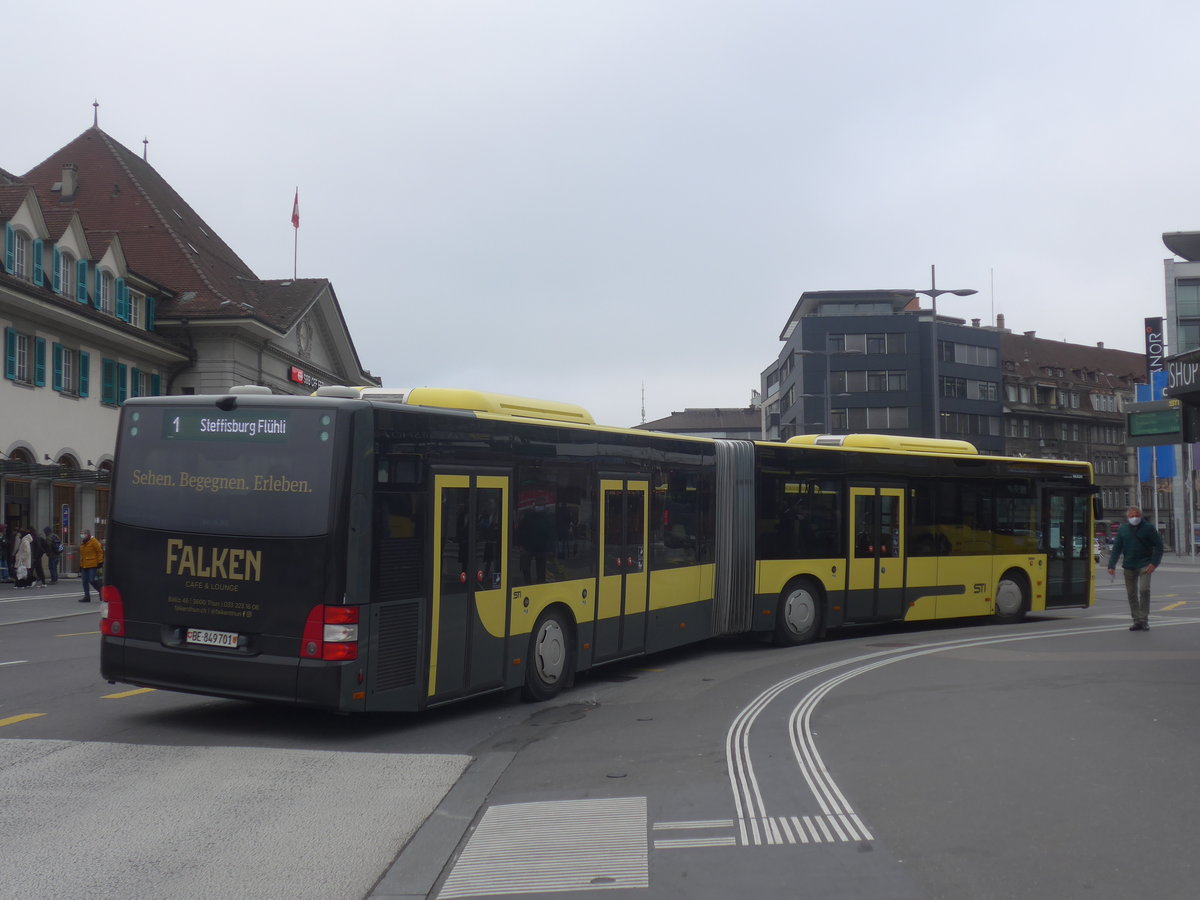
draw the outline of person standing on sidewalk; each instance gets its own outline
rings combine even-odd
[[[63,551],[62,541],[49,525],[43,529],[44,542],[49,569],[50,579],[49,584],[53,585],[58,583],[59,562]]]
[[[90,602],[90,589],[94,582],[99,594],[99,584],[95,581],[97,571],[103,562],[104,553],[100,542],[92,535],[91,531],[85,529],[82,534],[83,539],[80,548],[80,569],[84,595],[78,602]]]
[[[1156,527],[1144,518],[1139,507],[1130,507],[1127,511],[1127,522],[1121,525],[1112,546],[1108,567],[1109,576],[1115,575],[1116,563],[1124,556],[1123,570],[1128,600],[1133,621],[1130,631],[1148,631],[1151,576],[1161,561],[1163,553],[1163,543]]]

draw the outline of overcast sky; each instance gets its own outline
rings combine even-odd
[[[744,406],[780,347],[779,332],[803,291],[928,287],[932,263],[941,287],[978,289],[978,296],[939,302],[939,313],[985,320],[1002,313],[1009,328],[1055,339],[1140,351],[1142,318],[1164,313],[1163,231],[1200,230],[1200,118],[1195,113],[1200,7],[1195,1],[779,0],[505,0],[501,2],[145,2],[10,3],[5,12],[5,111],[0,166],[20,175],[90,126],[96,98],[101,128],[136,153],[149,138],[149,160],[262,279],[290,277],[293,265],[292,192],[300,194],[299,275],[331,279],[363,365],[392,386],[472,387],[580,403],[606,424],[629,425],[646,421],[689,407]]]

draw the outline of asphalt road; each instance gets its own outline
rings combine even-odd
[[[1121,585],[1100,574],[1097,605],[1002,628],[977,622],[846,630],[819,645],[784,650],[728,639],[599,670],[551,704],[531,706],[491,697],[418,716],[342,718],[106,685],[97,678],[94,611],[74,602],[74,593],[0,600],[0,822],[9,852],[0,861],[0,897],[140,896],[347,897],[727,898],[749,892],[758,897],[955,898],[1190,897],[1195,895],[1191,845],[1200,808],[1192,767],[1200,730],[1196,717],[1200,669],[1200,597],[1195,566],[1168,561],[1156,576],[1151,632],[1131,634]]]

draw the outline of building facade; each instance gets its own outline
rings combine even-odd
[[[1033,331],[1017,334],[1004,329],[1001,315],[996,326],[1000,330],[1004,396],[1005,452],[1009,456],[1085,460],[1092,463],[1106,519],[1118,524],[1126,507],[1139,501],[1135,453],[1126,442],[1126,412],[1135,395],[1135,384],[1148,382],[1145,354],[1038,338]]]
[[[0,276],[0,322],[4,335],[5,370],[0,388],[0,519],[9,529],[54,527],[68,546],[67,569],[71,569],[80,532],[86,527],[103,537],[107,521],[109,482],[119,410],[128,397],[218,392],[237,384],[264,384],[277,393],[307,393],[322,382],[372,386],[380,382],[361,366],[331,284],[325,279],[260,280],[149,163],[94,126],[22,176],[0,170],[0,225],[4,230],[4,258]]]
[[[935,329],[932,309],[921,309],[916,291],[906,290],[805,292],[799,299],[779,337],[784,347],[761,375],[765,437],[782,440],[797,434],[870,432],[967,440],[989,454],[1003,450],[1000,353],[1000,336],[992,329],[966,325],[962,319],[938,315]]]

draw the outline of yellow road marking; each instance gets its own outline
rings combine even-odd
[[[33,713],[29,714],[23,714],[6,718],[0,719],[0,727],[18,723],[27,720],[36,718],[45,715],[41,713]]]
[[[98,635],[102,632],[98,631],[81,632],[77,633],[70,633],[60,634],[56,637],[81,636],[94,635]]]
[[[142,688],[121,692],[115,693],[107,695],[103,695],[102,699],[120,699],[140,694],[152,692],[156,689],[146,688]]]
[[[1163,607],[1161,611],[1166,611],[1175,609],[1186,605],[1187,601],[1179,601],[1179,602]]]

